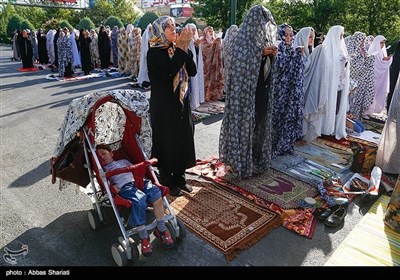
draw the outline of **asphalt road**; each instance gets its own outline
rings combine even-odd
[[[45,76],[51,72],[44,70],[26,73],[18,72],[17,68],[22,66],[21,62],[11,62],[11,46],[0,46],[0,81],[1,85],[0,130],[1,155],[0,168],[0,224],[1,228],[0,245],[0,266],[49,266],[115,266],[110,250],[111,246],[117,239],[119,231],[115,222],[99,231],[93,231],[88,222],[87,211],[92,207],[88,197],[72,188],[60,191],[57,185],[52,185],[49,173],[49,160],[53,155],[59,130],[69,102],[73,99],[94,91],[117,89],[130,89],[127,78],[97,78],[83,81],[65,82],[45,80]],[[171,250],[163,249],[157,240],[154,244],[154,255],[150,258],[141,257],[135,266],[279,266],[322,266],[362,217],[356,204],[352,203],[344,224],[338,228],[328,229],[319,221],[316,227],[314,236],[311,240],[281,227],[275,229],[252,247],[244,251],[235,259],[229,262],[222,253],[189,231],[186,238]],[[197,157],[203,159],[217,154],[219,131],[222,117],[221,114],[196,125],[195,139]],[[27,255],[17,257],[15,265],[10,264],[4,260],[5,249],[18,250],[23,245],[28,245],[29,249]]]

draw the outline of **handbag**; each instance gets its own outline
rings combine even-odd
[[[60,156],[51,158],[50,162],[52,178],[52,183],[54,184],[57,178],[58,178],[74,183],[83,187],[85,187],[89,184],[90,180],[88,171],[85,167],[85,159],[79,137],[76,137],[67,144]]]

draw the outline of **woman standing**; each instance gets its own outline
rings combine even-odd
[[[222,123],[219,144],[220,160],[230,167],[235,175],[239,177],[248,177],[269,169],[271,158],[271,126],[272,104],[272,94],[271,90],[272,80],[271,70],[278,47],[274,46],[276,38],[276,26],[271,12],[260,4],[250,9],[233,40],[223,51],[226,56],[225,65],[228,73],[225,77],[226,89],[225,115]]]
[[[193,60],[193,56],[188,47],[193,35],[187,28],[183,29],[180,38],[176,40],[175,22],[173,17],[163,16],[154,21],[152,25],[152,37],[150,41],[150,46],[147,56],[148,71],[151,85],[150,109],[152,132],[152,157],[158,158],[158,165],[161,183],[169,187],[172,195],[177,196],[181,195],[181,189],[191,192],[191,187],[185,185],[185,169],[195,166],[194,130],[194,126],[191,118],[190,101],[187,93],[189,77],[196,75],[196,67]]]

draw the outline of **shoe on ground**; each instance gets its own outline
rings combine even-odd
[[[336,227],[340,225],[344,220],[345,217],[347,213],[347,211],[345,207],[340,207],[334,212],[325,220],[324,224],[329,227]]]
[[[174,242],[172,238],[167,230],[163,232],[162,232],[157,229],[154,231],[154,235],[158,238],[160,238],[161,242],[162,243],[164,247],[168,248],[172,248],[174,246]]]
[[[172,196],[179,197],[183,195],[183,194],[181,190],[177,188],[168,188],[170,189],[170,193],[168,193]]]
[[[142,255],[146,257],[150,257],[152,255],[153,251],[152,244],[150,242],[150,238],[145,238],[147,239],[141,239],[141,249]]]
[[[178,188],[180,188],[180,189],[189,193],[191,193],[193,190],[193,188],[189,185],[186,184],[182,186]]]
[[[335,205],[328,208],[324,209],[323,209],[319,212],[317,216],[319,220],[324,221],[334,212],[341,206],[339,205]]]

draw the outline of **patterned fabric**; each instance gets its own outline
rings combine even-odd
[[[387,121],[384,127],[380,140],[379,145],[378,143],[379,148],[377,152],[376,165],[378,166],[385,172],[396,174],[400,173],[400,117],[400,75],[398,78],[396,87],[394,91],[391,105],[389,109]]]
[[[216,38],[212,35],[210,38],[210,33],[211,27],[206,27],[203,31],[204,37],[200,45],[202,50],[203,67],[204,75],[204,87],[205,101],[214,100],[221,100],[223,95],[224,85],[224,68],[222,58],[222,42],[221,38]]]
[[[58,55],[58,68],[59,74],[62,78],[64,76],[65,70],[65,69],[70,62],[72,66],[73,61],[73,57],[72,44],[68,37],[68,35],[65,35],[65,33],[61,31],[59,37],[57,41]]]
[[[240,194],[256,204],[280,214],[284,220],[283,226],[288,229],[308,238],[312,238],[313,236],[317,220],[314,216],[312,209],[301,209],[297,208],[291,209],[284,209],[275,204],[260,197],[256,194],[254,194],[238,186],[231,184],[222,184],[231,190]],[[199,160],[196,166],[185,171],[186,172],[204,177],[215,182],[220,183],[218,180],[218,176],[224,176],[225,172],[225,167],[223,163],[217,162],[218,158],[211,158],[203,161]]]
[[[392,229],[400,233],[400,176],[399,174],[397,181],[397,182],[392,194],[386,211],[384,220],[386,225]]]
[[[141,53],[142,41],[141,32],[140,28],[135,28],[133,31],[132,38],[132,42],[130,54],[131,56],[131,72],[133,77],[138,77],[140,61]]]
[[[118,72],[121,74],[129,74],[130,70],[128,67],[128,58],[129,60],[128,53],[128,39],[127,34],[125,28],[121,27],[119,32],[118,39]]]
[[[118,26],[114,26],[112,31],[111,34],[111,46],[113,65],[114,67],[118,68],[118,35],[119,33]]]
[[[99,52],[98,47],[98,36],[96,32],[92,29],[90,32],[90,37],[92,41],[91,40],[90,46],[91,60],[93,69],[94,69],[100,66]]]
[[[138,136],[144,148],[145,154],[150,155],[151,147],[151,131],[148,120],[148,115],[149,103],[145,94],[138,91],[128,90],[111,90],[113,91],[95,92],[76,99],[72,100],[68,107],[64,121],[61,127],[54,155],[56,157],[60,155],[67,143],[74,139],[77,133],[84,124],[96,101],[105,96],[110,95],[121,103],[121,106],[133,112],[138,116],[142,118],[141,130]],[[125,116],[120,115],[123,113],[121,109],[116,107],[115,104],[108,102],[99,108],[96,113],[96,143],[110,143],[120,141],[123,132]]]
[[[355,92],[350,95],[350,111],[356,119],[361,119],[367,109],[372,105],[374,96],[374,57],[368,57],[365,51],[365,41],[366,37],[364,33],[360,32],[355,32],[350,38],[348,46],[348,53],[352,58],[350,66],[350,79],[358,84],[357,85]]]
[[[292,152],[294,148],[294,143],[303,136],[303,119],[304,96],[303,81],[303,75],[304,65],[302,62],[302,54],[300,48],[294,49],[292,41],[289,45],[285,43],[285,31],[288,26],[291,30],[290,26],[284,24],[279,26],[279,34],[281,41],[278,47],[278,55],[273,70],[273,90],[274,94],[273,101],[273,117],[272,122],[273,126],[272,135],[272,158],[285,152]]]
[[[262,51],[264,46],[274,44],[276,37],[276,27],[271,12],[261,5],[257,5],[250,9],[232,42],[226,49],[227,55],[226,67],[228,71],[226,90],[225,115],[222,122],[219,145],[220,159],[232,168],[238,176],[249,177],[255,172],[261,172],[269,168],[271,153],[271,139],[270,134],[271,126],[272,98],[267,96],[266,104],[259,104],[265,112],[263,118],[256,127],[256,95],[262,60]]]
[[[165,29],[170,26],[175,27],[175,21],[173,17],[163,16],[154,21],[152,25],[152,37],[150,40],[150,48],[168,48],[168,52],[171,60],[173,56],[176,48],[174,42],[170,42],[166,39],[165,34]],[[184,65],[174,78],[173,83],[173,91],[175,92],[180,84],[179,100],[183,106],[183,100],[185,96],[188,89],[188,85],[189,77],[185,65]]]
[[[208,182],[203,182],[191,180],[187,183],[193,186],[193,192],[177,198],[172,201],[170,196],[171,206],[188,228],[224,253],[229,261],[234,259],[239,251],[249,248],[269,232],[280,225],[281,221],[278,214],[268,209],[263,208],[227,191],[214,183]]]

